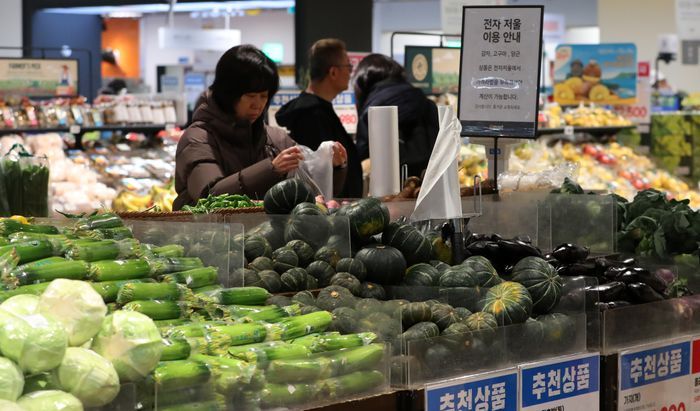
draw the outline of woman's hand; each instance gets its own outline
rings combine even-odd
[[[276,157],[272,161],[273,169],[280,174],[285,174],[291,171],[296,170],[299,166],[300,161],[304,159],[303,155],[298,147],[294,146],[284,150]]]
[[[333,148],[333,166],[338,167],[345,166],[347,162],[347,152],[343,145],[339,142],[335,142]]]

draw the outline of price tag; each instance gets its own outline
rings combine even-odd
[[[695,336],[692,341],[691,351],[691,381],[692,401],[690,409],[695,410],[700,410],[700,336]]]
[[[618,410],[627,411],[643,409],[645,410],[684,411],[692,401],[692,377],[690,373],[691,355],[691,343],[687,339],[674,342],[664,342],[635,348],[620,352],[618,367]]]
[[[574,136],[574,126],[572,126],[568,125],[570,126],[565,126],[564,130],[564,134],[567,136],[572,137]]]
[[[72,125],[71,127],[70,125],[69,132],[72,134],[79,134],[81,131],[81,127],[78,125]]]
[[[520,366],[520,410],[525,411],[555,410],[564,409],[570,411],[586,411],[599,408],[599,365],[600,359],[599,354],[588,353],[584,354]]]
[[[165,130],[167,131],[171,131],[175,129],[175,124],[171,123],[167,123],[165,126]]]
[[[425,389],[425,411],[466,410],[493,410],[516,411],[518,406],[517,401],[518,373],[516,368],[503,370],[455,379],[445,383],[427,385]]]

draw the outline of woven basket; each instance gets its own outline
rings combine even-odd
[[[179,221],[188,222],[199,221],[206,218],[205,216],[208,216],[210,220],[218,220],[218,216],[234,215],[241,214],[264,213],[264,207],[245,207],[247,208],[225,209],[220,209],[208,214],[195,214],[186,211],[164,212],[120,212],[116,213],[123,219],[138,220],[167,221]]]

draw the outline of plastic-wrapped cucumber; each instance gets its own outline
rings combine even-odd
[[[119,227],[123,227],[123,220],[119,216],[114,213],[103,213],[81,218],[76,221],[75,228],[77,230],[83,230],[106,229]]]
[[[190,356],[191,348],[189,344],[186,339],[182,338],[174,338],[170,339],[163,339],[163,349],[160,360],[164,361],[181,360],[186,359]]]
[[[209,367],[205,364],[201,362],[192,360],[179,360],[175,361],[166,361],[160,362],[153,372],[152,377],[158,391],[173,391],[201,385],[209,382],[211,375]]]
[[[160,329],[168,329],[172,327],[184,325],[190,322],[186,319],[182,318],[176,318],[178,319],[160,320],[154,320],[155,325]]]
[[[309,357],[310,353],[307,347],[300,345],[296,345],[278,341],[267,342],[234,347],[229,348],[228,352],[231,356],[257,365],[262,368],[266,368],[270,361],[281,359],[299,359]]]
[[[220,325],[207,325],[206,330],[212,334],[222,334],[230,337],[230,346],[243,345],[262,342],[266,336],[266,329],[264,325],[248,323],[246,324]]]
[[[187,316],[189,313],[189,308],[186,303],[182,302],[165,300],[139,300],[129,302],[122,307],[122,310],[139,312],[154,320],[164,320],[175,319]]]
[[[219,304],[228,305],[233,305],[237,304],[244,305],[263,305],[265,302],[271,295],[268,291],[260,287],[236,287],[232,288],[227,288],[220,290],[212,296]]]
[[[117,241],[113,240],[108,240],[85,242],[69,240],[69,247],[66,253],[66,257],[77,260],[82,260],[91,262],[96,261],[135,258],[141,255],[140,243],[134,239],[125,239]]]
[[[166,283],[132,283],[122,285],[118,293],[116,302],[119,304],[125,304],[132,301],[143,300],[169,300],[176,301],[191,298],[191,291],[185,286],[180,284]]]
[[[338,399],[345,396],[363,393],[379,388],[385,381],[384,375],[378,371],[360,371],[337,377],[322,380],[319,384],[323,393],[332,399]]]
[[[122,240],[123,239],[133,238],[133,234],[131,230],[127,227],[121,227],[107,228],[95,229],[94,232],[102,239]]]
[[[366,346],[346,349],[328,353],[332,363],[333,375],[342,375],[357,371],[370,370],[374,368],[381,363],[385,353],[385,347],[381,344],[370,344]]]
[[[0,235],[7,236],[13,233],[18,232],[22,232],[46,234],[59,234],[59,230],[55,226],[47,225],[24,224],[18,221],[9,218],[0,220]]]
[[[311,340],[308,346],[309,350],[313,353],[332,351],[349,348],[358,347],[370,344],[377,339],[377,335],[371,332],[343,335],[336,334],[328,335],[319,335],[315,338]]]
[[[153,272],[157,275],[182,272],[204,267],[204,265],[201,259],[197,257],[169,257],[165,258],[153,258],[150,262]],[[205,286],[209,284],[201,284]]]
[[[50,234],[27,232],[18,232],[11,234],[8,238],[11,243],[21,242],[35,240],[45,240],[50,242],[53,248],[54,255],[63,255],[68,250],[69,244],[69,239],[66,235],[60,234]]]
[[[54,254],[54,248],[48,240],[31,240],[27,241],[14,243],[0,247],[0,255],[4,254],[14,249],[19,259],[18,263],[23,264],[50,257]]]
[[[192,354],[191,360],[200,362],[207,365],[212,372],[217,392],[225,394],[244,388],[251,382],[256,370],[255,365],[240,360],[218,356],[212,356],[197,354]]]
[[[216,267],[202,267],[163,275],[161,278],[163,282],[178,283],[187,285],[190,289],[196,289],[207,286],[216,285],[218,281],[218,273]]]
[[[333,374],[332,359],[322,356],[315,356],[315,357],[296,359],[282,359],[270,361],[267,370],[267,381],[273,383],[287,383],[310,382],[325,378],[330,378]]]
[[[150,250],[156,257],[185,257],[185,250],[184,246],[177,244],[171,244],[159,247],[155,247]]]
[[[40,260],[27,264],[18,267],[12,271],[10,281],[15,281],[17,285],[25,285],[42,282],[49,282],[55,279],[61,278],[65,279],[80,280],[86,278],[89,272],[89,264],[83,261],[48,258],[49,259]]]
[[[264,408],[281,407],[297,405],[307,403],[314,398],[320,390],[320,386],[313,383],[310,384],[303,383],[299,384],[266,384],[261,393],[261,403]]]
[[[319,311],[299,316],[285,318],[276,323],[267,325],[267,339],[272,341],[281,340],[287,340],[296,339],[305,335],[322,332],[326,330],[332,321],[332,315],[326,311]]]
[[[133,259],[129,260],[97,261],[90,264],[90,278],[95,281],[115,281],[122,280],[141,279],[147,277],[151,274],[151,268],[147,261],[143,259]]]
[[[217,284],[213,284],[195,288],[191,288],[193,293],[196,294],[202,295],[209,296],[222,289],[223,288],[221,285]]]
[[[221,317],[234,319],[240,322],[249,322],[262,321],[270,323],[277,322],[284,318],[301,314],[301,307],[296,304],[284,307],[279,307],[274,305],[264,306],[231,305],[229,306],[219,306],[217,310],[221,312]]]
[[[105,302],[106,303],[111,303],[116,301],[119,291],[122,286],[126,284],[148,282],[155,282],[151,279],[131,279],[129,280],[122,280],[110,281],[94,282],[90,283],[94,290],[100,294]]]

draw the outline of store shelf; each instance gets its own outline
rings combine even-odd
[[[115,131],[138,132],[148,133],[149,132],[157,132],[169,128],[173,128],[172,124],[135,125],[123,124],[116,125],[109,125],[96,127],[92,126],[84,127],[80,126],[40,128],[36,127],[4,129],[0,129],[0,135],[15,134],[38,133],[45,133],[58,132],[80,134],[87,132],[101,131]]]
[[[548,135],[565,134],[586,133],[595,136],[612,135],[624,130],[634,129],[637,126],[631,125],[629,126],[601,127],[572,127],[570,131],[565,128],[541,128],[537,130],[537,135],[540,136]]]

